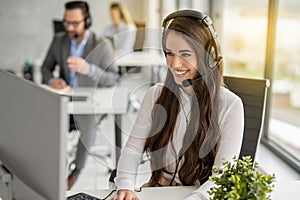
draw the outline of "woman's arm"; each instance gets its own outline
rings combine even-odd
[[[118,163],[117,172],[117,176],[115,179],[115,183],[118,189],[118,190],[125,189],[130,190],[134,190],[136,179],[137,169],[142,159],[144,144],[149,134],[150,129],[152,120],[151,119],[151,111],[159,92],[159,86],[156,85],[150,88],[144,98],[139,111],[131,133],[123,150]]]

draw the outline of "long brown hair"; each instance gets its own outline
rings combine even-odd
[[[114,9],[118,10],[118,11],[120,14],[120,18],[127,24],[132,24],[134,27],[135,25],[134,21],[133,21],[129,11],[126,6],[125,4],[118,2],[113,2],[115,3],[111,3],[110,10]]]
[[[212,37],[208,30],[199,19],[188,17],[180,17],[173,19],[163,37],[163,47],[165,47],[167,34],[171,31],[175,31],[183,35],[183,37],[191,46],[195,51],[197,55],[198,74],[194,78],[195,80],[192,85],[194,93],[191,96],[191,113],[190,120],[183,139],[183,145],[181,151],[183,157],[182,164],[178,172],[180,181],[184,185],[193,185],[205,182],[211,174],[211,169],[213,165],[217,150],[220,136],[220,128],[218,124],[218,115],[220,100],[220,88],[223,83],[223,62],[218,63],[216,70],[211,70],[207,65],[204,58],[203,48],[207,50],[208,44],[211,43]],[[180,109],[179,87],[175,82],[172,73],[168,70],[166,79],[160,95],[156,101],[159,106],[152,107],[152,123],[150,135],[145,142],[144,151],[148,153],[151,157],[151,161],[152,174],[150,182],[151,186],[159,185],[159,180],[163,177],[163,172],[167,172],[165,164],[166,158],[166,146],[172,141],[174,129]],[[166,121],[160,119],[164,113],[166,116]],[[208,74],[198,79],[200,74]],[[161,154],[156,152],[161,150]]]

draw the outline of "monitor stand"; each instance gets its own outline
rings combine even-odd
[[[10,200],[14,199],[12,197],[12,177],[11,175],[6,169],[3,165],[1,161],[0,162],[0,199],[2,198],[4,200]]]

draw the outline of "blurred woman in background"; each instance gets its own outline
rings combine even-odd
[[[109,25],[104,31],[102,34],[103,37],[106,37],[112,39],[113,45],[115,52],[115,56],[119,56],[126,53],[131,52],[134,50],[134,45],[136,37],[136,27],[133,21],[127,8],[124,4],[120,3],[112,3],[110,7],[110,13],[113,24]]]

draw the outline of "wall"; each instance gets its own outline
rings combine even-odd
[[[14,70],[17,74],[21,74],[21,68],[26,59],[30,59],[38,66],[40,66],[45,56],[53,36],[52,20],[53,18],[62,19],[66,0],[53,0],[49,1],[45,0],[0,0],[0,25],[1,29],[0,36],[0,68]],[[106,25],[110,24],[109,5],[114,0],[88,0],[90,7],[90,11],[92,15],[93,23],[92,29],[98,36]],[[125,3],[132,14],[133,19],[139,21],[145,21],[144,0],[115,0],[117,1]]]

